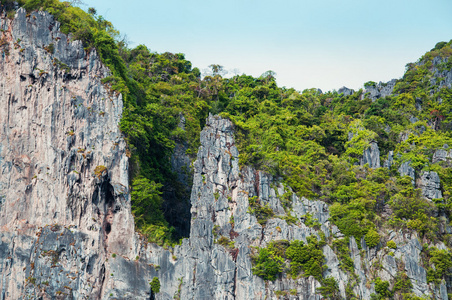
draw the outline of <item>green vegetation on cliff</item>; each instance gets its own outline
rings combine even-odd
[[[200,72],[181,54],[166,53],[158,54],[141,45],[133,49],[128,48],[112,25],[92,10],[88,13],[67,3],[54,0],[23,0],[18,3],[28,10],[42,9],[49,11],[62,24],[61,29],[76,39],[81,39],[86,50],[94,48],[113,74],[103,81],[113,92],[121,93],[124,99],[124,111],[120,126],[128,142],[131,166],[132,206],[137,228],[152,241],[163,244],[176,242],[181,237],[164,216],[162,192],[166,186],[173,185],[178,180],[171,170],[170,157],[177,143],[187,143],[187,153],[193,156],[199,145],[199,134],[209,113],[218,113],[232,120],[236,128],[236,141],[240,154],[240,165],[249,165],[283,178],[285,184],[300,196],[322,200],[330,204],[330,218],[347,237],[363,238],[369,247],[377,247],[381,241],[381,229],[394,228],[418,232],[425,243],[443,241],[447,247],[452,247],[452,238],[444,229],[452,211],[452,168],[450,160],[433,163],[433,154],[445,144],[452,146],[452,90],[441,84],[444,79],[443,73],[452,69],[452,42],[439,43],[417,62],[408,64],[405,75],[396,82],[392,95],[374,99],[369,92],[361,90],[346,96],[335,91],[323,93],[315,88],[301,91],[277,86],[274,72],[269,71],[257,78],[245,74],[223,79],[220,66],[212,64],[212,74],[201,79]],[[265,279],[272,280],[287,267],[290,274],[295,277],[302,274],[321,278],[323,260],[316,244],[312,241],[307,244],[293,242],[286,245],[282,253],[275,243],[258,251],[253,272]],[[436,171],[441,179],[443,199],[427,200],[413,184],[411,177],[399,175],[398,168],[405,162],[409,162],[418,176],[425,171]],[[425,249],[429,256],[429,281],[437,283],[447,275],[449,252]],[[363,153],[373,141],[377,142],[383,159],[394,150],[392,167],[373,169],[359,163]],[[273,214],[255,199],[250,199],[250,213],[256,214],[262,226]],[[352,261],[344,253],[349,245],[345,243],[337,243],[333,245],[341,260],[343,270],[352,270]],[[13,1],[1,0],[8,10],[14,8]],[[364,85],[367,90],[376,89],[377,83],[369,82]],[[325,281],[324,288],[337,286],[331,281]],[[385,296],[384,288],[379,288],[378,295]],[[378,287],[384,287],[386,282],[379,282]]]
[[[297,278],[300,274],[306,277],[312,276],[322,282],[322,274],[324,270],[324,256],[320,247],[323,246],[323,242],[319,241],[313,236],[307,237],[308,243],[306,244],[298,240],[294,240],[290,242],[286,240],[274,241],[269,244],[267,248],[258,249],[258,253],[253,258],[254,263],[253,274],[257,275],[267,280],[273,280],[287,268],[293,279]]]

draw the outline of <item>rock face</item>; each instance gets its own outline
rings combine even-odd
[[[445,161],[448,162],[452,161],[452,149],[449,149],[449,145],[445,144],[442,149],[437,149],[434,154],[432,159],[432,163],[436,163],[441,161]]]
[[[433,199],[442,198],[442,194],[440,188],[440,179],[437,173],[433,171],[429,171],[431,172],[424,172],[418,181],[418,187],[421,188],[423,196],[429,199]]]
[[[431,80],[434,84],[438,83],[438,89],[445,88],[452,88],[452,70],[447,68],[441,70],[439,68],[441,64],[445,64],[448,62],[448,58],[435,57],[432,62],[433,66],[434,66],[433,70],[434,76]]]
[[[380,153],[377,142],[375,141],[371,141],[368,149],[364,150],[363,156],[360,163],[362,165],[368,164],[371,169],[380,168]]]
[[[36,12],[27,15],[24,9],[19,9],[14,19],[10,20],[3,14],[0,20],[3,41],[0,68],[0,199],[0,273],[2,277],[0,283],[1,299],[53,298],[57,295],[75,299],[103,297],[111,285],[109,266],[104,263],[110,252],[122,254],[133,248],[134,228],[128,192],[128,159],[125,153],[126,145],[118,128],[123,106],[121,96],[110,93],[101,83],[101,79],[109,74],[109,70],[103,66],[95,52],[85,53],[82,44],[59,32],[59,25],[48,13]],[[52,43],[54,50],[49,50]]]
[[[404,161],[400,166],[398,170],[400,176],[408,176],[412,178],[412,182],[414,186],[415,175],[415,171],[413,167],[411,165],[411,161]]]
[[[201,135],[201,145],[194,166],[194,175],[191,200],[191,210],[192,216],[190,238],[184,240],[181,246],[177,246],[173,252],[176,259],[152,255],[148,259],[154,264],[160,265],[159,277],[162,285],[162,291],[157,295],[159,299],[172,299],[175,294],[180,293],[180,298],[197,299],[252,299],[275,298],[275,291],[295,289],[300,299],[320,299],[315,289],[321,285],[312,277],[295,280],[284,278],[274,283],[267,284],[260,278],[252,274],[251,269],[250,246],[264,247],[273,239],[297,239],[305,241],[308,235],[317,235],[316,231],[300,222],[294,226],[279,218],[272,219],[264,226],[260,225],[255,216],[248,213],[249,205],[248,199],[255,196],[264,204],[268,204],[277,215],[286,215],[280,200],[285,191],[284,187],[267,174],[246,167],[240,171],[238,165],[238,151],[234,144],[232,123],[227,120],[210,116]],[[300,217],[310,213],[318,220],[329,234],[328,210],[323,202],[300,199],[293,195],[289,198],[295,215]],[[225,246],[215,243],[222,235],[234,242],[234,246]],[[163,269],[162,265],[170,266]]]
[[[135,233],[128,188],[128,162],[125,143],[118,128],[122,112],[122,99],[102,85],[101,80],[110,73],[101,63],[95,52],[85,53],[82,44],[59,32],[59,24],[47,13],[35,12],[28,15],[20,8],[14,19],[0,18],[1,36],[6,43],[1,46],[0,89],[0,299],[276,299],[285,293],[285,299],[323,299],[317,290],[321,283],[312,277],[291,278],[285,276],[266,282],[252,273],[251,253],[254,247],[266,247],[271,240],[305,240],[310,236],[332,240],[345,237],[329,220],[329,208],[326,203],[297,197],[275,177],[251,168],[238,166],[238,153],[233,137],[234,127],[229,120],[210,116],[200,137],[201,145],[194,164],[191,194],[190,237],[174,248],[164,248],[146,242]],[[448,299],[444,283],[438,288],[428,284],[420,256],[421,247],[416,236],[398,232],[389,237],[399,245],[392,255],[380,245],[373,248],[367,247],[364,239],[356,241],[352,236],[349,241],[350,257],[353,261],[353,272],[344,270],[336,252],[328,244],[322,248],[327,264],[323,274],[336,279],[342,298],[350,288],[359,299],[369,299],[375,288],[371,282],[377,275],[385,280],[393,279],[399,270],[404,270],[411,280],[415,294],[427,298]],[[250,211],[250,198],[272,209],[276,216],[261,225]],[[173,169],[188,166],[181,144],[173,158]],[[368,164],[379,168],[379,152],[376,143],[365,156]],[[158,294],[151,292],[149,282],[157,276],[162,286]],[[430,171],[424,185],[429,189],[434,175]],[[309,228],[305,223],[308,214],[317,224]],[[288,223],[285,219],[289,211],[296,221]],[[408,162],[401,172],[411,175]],[[231,243],[219,244],[220,237],[228,238]],[[179,179],[188,183],[188,175]],[[357,277],[356,285],[348,284]]]
[[[342,87],[338,90],[338,94],[343,94],[343,96],[348,96],[352,95],[355,91],[352,89],[347,88],[347,87],[344,86]]]
[[[389,151],[388,153],[388,157],[384,162],[383,167],[390,169],[393,163],[394,159],[394,153],[393,151]]]
[[[373,101],[375,101],[380,98],[383,98],[392,94],[394,88],[397,81],[396,79],[392,79],[392,80],[386,83],[379,82],[378,84],[371,86],[366,87],[363,94],[362,99],[364,99],[364,95],[368,93],[369,97]]]
[[[156,295],[158,299],[171,299],[174,295],[190,299],[277,299],[276,292],[296,290],[296,296],[289,299],[321,299],[315,289],[321,285],[312,277],[294,280],[289,277],[279,277],[275,282],[266,282],[251,273],[252,263],[250,257],[252,247],[266,247],[271,240],[291,240],[298,239],[306,242],[306,237],[313,235],[318,237],[323,233],[327,239],[342,239],[343,235],[329,221],[329,207],[321,201],[312,201],[290,194],[292,213],[297,219],[296,224],[289,224],[280,217],[271,218],[264,226],[260,225],[255,216],[249,213],[249,199],[256,196],[263,205],[268,205],[278,217],[286,215],[281,196],[290,191],[268,174],[246,167],[239,170],[238,163],[238,152],[234,144],[232,123],[228,120],[210,116],[204,129],[201,134],[201,145],[194,167],[194,177],[191,200],[192,206],[192,216],[190,237],[174,249],[172,253],[150,246],[139,255],[153,265],[160,265],[158,275],[162,284],[162,291]],[[439,299],[448,299],[440,291],[428,286],[426,277],[427,273],[422,266],[420,255],[422,248],[416,235],[408,235],[398,232],[389,236],[399,245],[392,255],[385,249],[367,247],[364,238],[359,241],[360,249],[354,238],[350,238],[350,256],[354,263],[354,272],[359,279],[352,289],[354,294],[360,299],[370,299],[370,295],[375,292],[373,284],[368,284],[375,275],[385,280],[393,280],[400,270],[405,271],[413,284],[413,290],[416,295],[429,298],[434,294]],[[326,261],[325,277],[333,276],[338,283],[341,296],[345,298],[345,291],[352,278],[350,274],[342,269],[337,254],[327,245],[322,248]],[[306,226],[303,221],[308,213],[320,224],[317,229]],[[235,243],[231,246],[223,246],[216,242],[223,235]]]

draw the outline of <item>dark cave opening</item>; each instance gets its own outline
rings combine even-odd
[[[164,200],[162,207],[164,215],[170,226],[174,227],[175,231],[172,236],[177,239],[189,237],[191,220],[191,205],[190,201],[191,189],[191,184],[190,186],[181,182],[176,179],[164,186],[162,197]]]
[[[105,227],[105,231],[107,235],[111,232],[111,224],[108,222],[107,222]]]

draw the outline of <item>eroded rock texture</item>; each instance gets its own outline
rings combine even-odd
[[[216,117],[210,116],[204,129],[201,134],[201,145],[194,167],[194,177],[191,200],[192,206],[192,215],[190,237],[184,240],[181,246],[177,246],[172,252],[150,245],[143,249],[141,254],[149,264],[160,266],[158,275],[162,284],[162,291],[156,295],[158,299],[171,299],[175,296],[191,299],[277,299],[277,292],[287,292],[284,299],[321,299],[321,295],[315,290],[321,285],[313,277],[294,279],[282,275],[275,281],[266,283],[260,278],[252,274],[252,265],[250,257],[252,247],[266,247],[271,240],[296,239],[306,241],[306,237],[313,235],[319,238],[322,232],[327,239],[343,239],[343,235],[329,220],[329,206],[321,201],[311,201],[304,198],[300,199],[268,174],[249,168],[238,169],[238,151],[234,145],[233,126],[230,121]],[[399,271],[406,272],[412,283],[414,293],[428,298],[447,299],[443,292],[447,289],[444,283],[436,287],[432,284],[427,284],[426,271],[422,266],[420,254],[422,248],[415,234],[405,234],[401,232],[391,232],[388,239],[397,242],[397,248],[391,253],[379,245],[373,248],[367,247],[364,238],[358,241],[351,237],[349,247],[354,266],[353,272],[359,280],[350,288],[359,299],[369,299],[375,288],[371,278],[378,276],[384,280],[393,281]],[[333,276],[338,283],[341,296],[346,298],[346,289],[355,276],[342,268],[337,253],[328,244],[322,248],[328,266],[323,274],[327,277]],[[275,213],[275,217],[270,219],[264,226],[260,225],[255,216],[249,213],[249,201],[250,197],[255,197],[263,204],[267,204]],[[283,204],[287,207],[291,207],[291,214],[297,218],[296,224],[289,224],[281,218],[287,214]],[[306,226],[304,220],[308,213],[320,224],[316,228]],[[218,240],[222,235],[235,243],[229,246],[218,245]],[[283,200],[289,191],[289,203]],[[288,293],[295,290],[295,296]]]
[[[372,101],[375,101],[380,98],[383,98],[392,94],[393,92],[394,87],[397,82],[397,80],[396,79],[392,79],[392,80],[386,83],[380,82],[379,83],[375,85],[367,86],[362,96],[363,100],[366,94],[367,94]]]
[[[418,184],[419,188],[421,188],[423,196],[429,199],[435,199],[442,198],[442,193],[440,189],[441,188],[440,183],[440,179],[437,173],[433,171],[428,172],[426,170],[419,179]]]
[[[250,246],[264,247],[273,239],[297,239],[306,241],[306,237],[313,234],[318,235],[317,231],[300,223],[290,226],[283,219],[276,218],[269,220],[266,226],[261,226],[254,215],[248,213],[250,197],[258,197],[263,204],[268,204],[277,215],[286,215],[280,200],[285,191],[284,187],[267,174],[246,167],[240,171],[238,165],[238,151],[234,144],[232,123],[228,120],[210,116],[201,135],[201,145],[194,166],[194,178],[191,198],[192,212],[190,237],[174,249],[174,256],[162,253],[157,255],[149,254],[163,251],[154,249],[150,246],[144,253],[152,264],[160,266],[159,275],[164,290],[157,295],[158,299],[172,299],[174,295],[180,294],[181,298],[196,299],[260,299],[276,297],[274,291],[296,289],[299,299],[321,299],[315,289],[321,285],[313,278],[302,278],[295,280],[287,278],[266,284],[261,278],[253,275],[251,271]],[[305,200],[292,195],[290,199],[295,214],[300,217],[310,213],[322,224],[322,228],[329,234],[328,210],[323,202]],[[232,240],[235,244],[229,247],[215,243],[222,236]]]
[[[452,160],[452,151],[446,143],[443,147],[444,148],[437,149],[434,153],[432,161],[432,163],[435,163],[443,161],[450,163]]]
[[[59,32],[59,25],[48,13],[36,12],[27,15],[24,9],[19,9],[14,19],[9,21],[4,14],[0,20],[2,46],[0,60],[0,191],[0,247],[1,299],[51,298],[57,296],[67,299],[99,298],[105,295],[110,276],[109,267],[104,261],[108,253],[115,252],[119,254],[128,253],[134,237],[134,225],[130,210],[128,187],[128,160],[125,154],[125,144],[118,127],[122,112],[121,96],[110,93],[100,80],[110,73],[101,63],[95,52],[85,53],[82,44]]]
[[[413,167],[411,165],[411,161],[404,161],[400,166],[398,170],[400,176],[408,176],[412,178],[412,182],[414,186],[415,175],[415,171]]]
[[[276,178],[251,168],[238,168],[238,150],[234,144],[232,122],[210,115],[201,136],[201,146],[194,164],[191,200],[190,236],[172,250],[146,243],[135,233],[128,188],[128,162],[125,143],[118,128],[122,110],[122,96],[110,93],[100,80],[110,73],[101,63],[95,52],[85,53],[82,44],[59,32],[59,25],[48,13],[36,12],[27,15],[23,9],[19,9],[14,20],[0,17],[1,25],[0,104],[0,299],[275,299],[279,296],[288,299],[322,299],[317,289],[321,284],[312,277],[300,277],[296,279],[286,276],[267,282],[252,274],[251,252],[254,247],[266,247],[271,240],[305,240],[309,236],[324,237],[328,240],[345,238],[343,234],[329,220],[329,209],[326,203],[297,197]],[[428,298],[447,299],[446,285],[427,284],[426,271],[422,266],[420,254],[422,248],[416,236],[394,231],[389,237],[398,244],[392,256],[381,244],[373,248],[367,247],[364,239],[356,241],[352,236],[349,241],[350,257],[353,261],[353,273],[344,271],[335,251],[328,245],[323,247],[327,267],[323,275],[335,277],[342,297],[346,296],[346,288],[356,275],[359,280],[351,288],[358,298],[367,299],[376,291],[372,281],[377,275],[384,280],[393,280],[399,270],[405,271],[411,280],[415,294]],[[249,210],[249,201],[251,197],[274,210],[275,216],[262,225]],[[151,292],[149,282],[156,276],[161,280],[161,291],[155,295]],[[367,163],[379,168],[379,155],[373,147]],[[173,167],[181,169],[189,163],[182,156],[173,158]],[[312,227],[305,226],[308,213],[318,224]],[[288,224],[284,219],[289,210],[297,220]],[[400,172],[415,178],[408,164]],[[232,241],[227,246],[217,242],[222,236]],[[191,179],[184,175],[181,180],[190,183]],[[174,154],[184,152],[183,145]]]
[[[369,148],[365,149],[361,160],[360,163],[362,165],[368,164],[371,169],[380,168],[380,153],[378,145],[376,141],[371,141],[370,144]]]

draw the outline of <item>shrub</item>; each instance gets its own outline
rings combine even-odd
[[[364,87],[368,88],[371,87],[376,87],[377,83],[376,85],[376,82],[372,81],[367,81],[369,82],[364,83]]]
[[[51,54],[53,54],[55,49],[54,50],[54,45],[55,44],[51,43],[47,46],[42,47],[48,52]]]
[[[140,176],[133,179],[131,195],[132,205],[132,212],[134,216],[137,229],[148,238],[151,242],[155,242],[161,244],[170,243],[174,242],[172,238],[174,228],[170,227],[163,214],[162,209],[163,200],[160,195],[161,194],[160,189],[162,185],[146,178]]]
[[[152,292],[156,294],[160,292],[160,282],[158,278],[159,277],[154,277],[150,283]]]
[[[318,280],[321,280],[324,269],[324,258],[322,250],[320,248],[320,244],[315,237],[309,235],[308,242],[306,245],[301,241],[297,240],[290,242],[286,240],[273,241],[268,244],[267,248],[260,248],[257,256],[252,256],[253,266],[253,274],[257,275],[267,280],[274,280],[277,274],[281,273],[285,267],[284,258],[288,259],[290,263],[290,273],[294,279],[296,277],[302,272],[304,277],[313,276]]]
[[[304,216],[305,220],[304,222],[306,226],[316,228],[317,230],[320,229],[320,224],[317,219],[316,219],[311,215],[313,214],[308,213]]]
[[[444,277],[451,274],[450,273],[449,269],[452,268],[452,255],[449,251],[445,250],[440,250],[435,247],[431,247],[427,249],[427,254],[430,258],[428,263],[434,266],[427,269],[427,282],[433,282],[439,284]]]
[[[277,278],[275,277],[282,272],[284,267],[284,259],[276,254],[272,251],[266,248],[261,248],[258,253],[257,257],[253,257],[254,266],[252,269],[253,274],[261,277],[265,280],[269,280],[273,281]]]
[[[102,165],[97,165],[99,166],[96,166],[94,170],[94,174],[100,179],[103,174],[107,169],[106,167]]]
[[[387,242],[387,247],[389,247],[391,249],[397,249],[397,247],[396,243],[392,240],[391,240]]]
[[[348,246],[349,244],[349,238],[347,237],[343,239],[337,239],[333,241],[333,248],[337,254],[339,259],[339,265],[342,270],[348,272],[353,273],[354,271],[354,263],[350,256],[350,251]]]
[[[308,244],[306,245],[301,241],[296,240],[292,242],[286,251],[287,258],[291,260],[290,265],[291,270],[290,271],[293,278],[295,278],[303,270],[303,276],[307,277],[310,276],[314,276],[317,280],[321,280],[323,271],[324,259],[323,251],[319,248],[319,244],[315,237],[308,237]]]
[[[370,229],[365,236],[366,245],[371,248],[377,246],[380,240],[380,235],[374,229]]]
[[[375,290],[378,294],[379,295],[383,297],[392,297],[392,293],[389,289],[389,282],[387,281],[382,281],[380,277],[377,277],[375,281]]]
[[[263,205],[261,204],[259,199],[255,196],[249,198],[249,204],[248,213],[255,215],[257,219],[259,224],[264,225],[265,225],[267,221],[275,215],[273,211],[268,205],[269,204]]]
[[[323,279],[321,282],[322,286],[318,288],[317,287],[317,292],[321,293],[321,295],[328,299],[340,299],[340,292],[338,284],[334,277],[330,277]]]
[[[213,230],[212,228],[212,233],[214,237],[215,240],[218,237],[220,229],[220,226],[218,225],[214,225]]]
[[[394,292],[405,293],[409,293],[412,287],[412,285],[411,281],[407,275],[407,274],[402,272],[398,272],[395,278],[394,288]]]
[[[228,238],[224,236],[222,236],[215,242],[225,247],[234,248],[234,242],[232,241]]]

